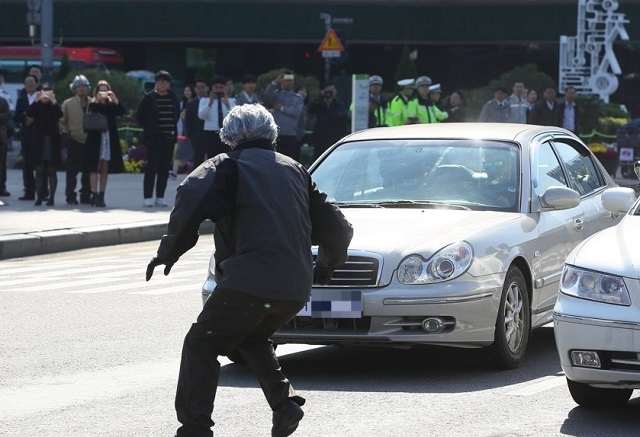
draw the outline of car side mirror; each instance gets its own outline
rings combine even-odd
[[[543,208],[547,208],[557,210],[561,210],[573,208],[580,205],[580,195],[576,191],[565,186],[551,186],[546,189],[544,193],[540,197],[540,202]]]
[[[613,213],[626,213],[633,205],[636,199],[635,189],[627,187],[613,187],[604,191],[601,198],[604,208]]]

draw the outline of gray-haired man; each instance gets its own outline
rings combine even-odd
[[[164,265],[165,276],[182,255],[197,243],[199,224],[208,218],[214,222],[216,287],[185,338],[175,404],[180,427],[176,436],[212,436],[212,413],[220,370],[217,357],[237,351],[256,375],[273,413],[272,437],[284,437],[293,434],[304,414],[301,408],[305,399],[296,395],[289,381],[282,372],[269,337],[281,326],[293,318],[308,300],[312,282],[327,284],[334,268],[347,260],[347,249],[352,236],[352,228],[338,208],[328,202],[325,194],[318,190],[304,166],[274,150],[278,129],[272,115],[262,105],[241,105],[233,108],[224,119],[220,137],[232,150],[207,160],[192,172],[179,186],[167,233],[162,239],[156,255],[148,265],[146,279],[150,279],[156,266]],[[315,268],[310,250],[312,244],[319,246]]]

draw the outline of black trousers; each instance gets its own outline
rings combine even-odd
[[[21,153],[23,160],[22,174],[23,178],[24,194],[27,197],[35,197],[35,170],[31,154],[30,146],[32,134],[32,127],[23,127],[21,133]]]
[[[177,433],[178,437],[209,437],[213,435],[211,428],[214,424],[211,417],[220,373],[220,366],[217,357],[237,350],[255,375],[272,410],[275,410],[279,403],[294,395],[293,387],[282,372],[272,344],[269,338],[279,327],[293,318],[305,303],[260,298],[236,291],[217,289],[209,298],[197,319],[185,337],[182,354],[175,404],[178,421],[182,424]]]
[[[86,145],[69,138],[66,162],[66,179],[65,194],[67,201],[76,200],[76,190],[78,175],[81,172],[80,188],[79,192],[81,200],[87,202],[90,198],[91,194],[90,181],[90,171],[87,171],[84,164],[85,158],[85,151]]]
[[[232,149],[222,142],[219,135],[219,131],[214,131],[204,130],[203,132],[198,134],[195,138],[192,139],[192,144],[194,152],[194,167],[198,166],[207,159],[211,158],[221,153],[228,152]]]
[[[0,193],[6,191],[6,185],[7,175],[6,168],[7,160],[8,144],[0,142]],[[7,141],[11,141],[10,139]]]
[[[153,197],[154,183],[157,198],[164,198],[166,188],[168,179],[168,173],[171,167],[171,164],[175,142],[175,138],[158,135],[147,145],[147,163],[143,183],[143,195],[145,199]]]

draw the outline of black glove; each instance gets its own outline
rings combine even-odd
[[[146,270],[146,281],[150,280],[153,274],[154,268],[160,265],[165,265],[164,271],[164,275],[167,276],[170,272],[171,268],[173,267],[174,263],[167,263],[163,260],[157,257],[153,257],[149,263]]]
[[[315,264],[313,271],[313,284],[326,285],[330,282],[333,271],[334,270],[325,266]]]

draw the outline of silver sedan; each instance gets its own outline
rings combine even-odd
[[[490,356],[499,368],[516,368],[523,360],[531,330],[550,322],[564,259],[577,244],[594,233],[618,223],[600,202],[603,190],[616,185],[587,147],[574,135],[564,129],[517,124],[447,123],[364,130],[347,136],[328,150],[310,167],[314,181],[344,213],[355,229],[347,263],[337,268],[329,285],[313,287],[307,307],[273,336],[274,343],[342,344],[381,344],[393,346],[439,345],[468,348],[490,347]],[[213,268],[203,290],[205,297],[215,288]]]
[[[574,249],[567,259],[560,285],[560,294],[554,310],[554,329],[556,344],[570,393],[578,404],[589,407],[613,407],[626,404],[635,389],[640,389],[640,244],[640,199],[634,203],[636,193],[630,188],[613,188],[603,193],[603,203],[614,214],[623,214],[625,218],[616,226],[599,232]]]

